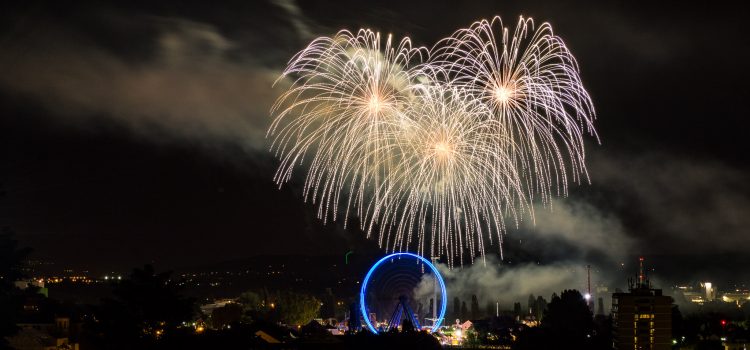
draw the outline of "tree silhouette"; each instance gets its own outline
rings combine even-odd
[[[478,299],[476,295],[472,295],[471,298],[471,320],[475,320],[479,318],[480,311]]]
[[[211,313],[210,318],[211,324],[214,328],[221,329],[225,327],[236,323],[241,321],[243,312],[242,306],[241,306],[236,303],[229,303],[224,306],[219,308],[214,309]]]
[[[541,296],[538,296],[535,305],[535,316],[538,321],[541,321],[544,317],[544,313],[547,309],[547,305],[548,305],[547,301]]]
[[[317,317],[321,306],[320,301],[316,298],[307,294],[297,293],[291,291],[287,291],[279,294],[278,307],[281,320],[288,325],[302,325],[306,324],[311,320]]]
[[[31,251],[29,248],[20,248],[18,243],[12,236],[12,232],[7,228],[3,228],[0,234],[0,316],[0,345],[0,349],[10,349],[5,337],[14,335],[17,331],[16,321],[20,310],[21,292],[13,283],[25,276],[22,271],[23,263]]]
[[[596,345],[593,338],[595,336],[593,316],[583,296],[576,290],[564,290],[559,296],[553,295],[552,299],[544,316],[540,326],[528,329],[521,333],[519,340],[513,347],[517,349],[548,349],[555,348],[560,344],[565,344],[567,348],[576,349],[595,349]]]
[[[513,307],[514,312],[514,316],[518,317],[522,316],[521,303],[519,302],[515,302],[514,305],[514,309]]]
[[[238,302],[242,308],[242,321],[249,323],[249,322],[260,319],[268,320],[269,316],[270,304],[269,306],[260,294],[253,291],[246,291],[239,295]]]
[[[593,321],[593,316],[585,300],[578,290],[564,290],[558,298],[553,298],[549,304],[542,323],[543,327],[552,331],[557,335],[572,339],[585,339],[592,334],[594,326]]]
[[[121,349],[153,343],[157,339],[174,331],[184,322],[192,321],[196,311],[194,301],[181,295],[182,289],[176,281],[170,279],[171,272],[156,273],[151,265],[147,265],[140,269],[136,268],[128,278],[115,285],[113,289],[113,298],[104,299],[94,322],[88,325],[96,336],[95,342],[102,348],[113,349]]]

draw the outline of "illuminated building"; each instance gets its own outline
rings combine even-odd
[[[681,285],[676,287],[676,292],[681,293],[687,301],[701,305],[706,301],[704,292],[694,290],[693,285]]]
[[[739,308],[745,303],[750,301],[750,291],[737,289],[734,291],[724,293],[722,297],[722,301],[730,303],[735,303]]]
[[[645,275],[643,267],[643,258],[640,258],[640,269],[637,281],[630,280],[629,293],[614,293],[612,303],[613,334],[614,346],[617,350],[630,349],[636,350],[647,349],[652,350],[671,349],[671,313],[673,298],[663,295],[661,289],[653,289]]]
[[[23,280],[14,282],[15,287],[22,290],[26,290],[28,288],[36,288],[38,293],[47,297],[49,292],[45,285],[44,281],[41,279],[33,279],[29,280]]]
[[[704,282],[700,284],[705,290],[705,299],[708,301],[713,301],[716,297],[716,291],[711,282]]]

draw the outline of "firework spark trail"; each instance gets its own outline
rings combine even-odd
[[[454,256],[462,258],[465,246],[473,259],[475,252],[484,253],[483,240],[485,236],[492,242],[494,232],[501,241],[500,233],[504,231],[504,216],[499,214],[507,207],[515,217],[515,204],[509,199],[522,195],[520,178],[505,149],[515,147],[512,140],[504,137],[503,126],[490,117],[490,110],[480,101],[458,89],[442,86],[418,86],[415,93],[421,98],[404,113],[409,120],[392,142],[397,145],[399,162],[394,168],[399,170],[388,179],[391,190],[378,206],[386,213],[380,223],[380,237],[393,235],[392,249],[408,245],[412,231],[420,232],[420,238],[430,232],[434,241],[429,248],[431,256],[446,254],[451,264]],[[430,223],[430,231],[424,230],[426,223]]]
[[[584,162],[583,133],[596,135],[593,125],[594,112],[591,100],[582,85],[575,59],[546,23],[535,31],[533,21],[521,18],[511,38],[497,16],[491,21],[480,21],[441,41],[431,50],[413,48],[407,37],[394,46],[390,35],[383,41],[378,33],[367,30],[338,32],[333,38],[318,38],[291,60],[283,75],[295,79],[294,85],[279,98],[272,111],[276,116],[268,132],[273,141],[271,148],[281,160],[274,180],[280,185],[290,180],[295,166],[309,163],[303,190],[304,198],[318,205],[318,216],[325,222],[343,215],[344,224],[355,214],[368,237],[377,233],[380,246],[393,251],[405,251],[417,236],[417,252],[424,256],[426,243],[431,256],[446,255],[451,266],[457,256],[462,263],[465,254],[485,256],[484,242],[498,240],[500,248],[508,217],[517,225],[526,211],[533,217],[532,204],[536,192],[546,204],[553,194],[567,195],[568,176],[575,182],[588,177]]]
[[[297,76],[294,87],[283,94],[273,108],[278,114],[269,131],[275,137],[272,147],[283,160],[274,179],[280,184],[289,180],[294,166],[301,163],[308,152],[314,153],[304,186],[305,200],[320,201],[319,216],[327,221],[329,211],[335,221],[342,193],[348,186],[347,212],[354,204],[360,217],[365,216],[362,211],[369,190],[374,191],[376,198],[380,187],[376,185],[388,170],[386,146],[382,144],[388,123],[397,118],[413,98],[410,93],[412,79],[403,68],[420,54],[420,50],[411,49],[409,40],[404,38],[396,48],[391,46],[391,37],[387,39],[385,47],[382,51],[380,34],[367,30],[361,30],[355,35],[347,31],[341,31],[333,38],[318,38],[291,60],[283,76]]]
[[[592,102],[582,83],[577,62],[560,38],[554,35],[550,24],[544,23],[536,30],[532,19],[520,18],[511,37],[499,16],[489,21],[483,20],[476,22],[468,29],[460,29],[448,38],[441,40],[433,49],[429,65],[438,66],[446,72],[448,83],[465,89],[492,108],[494,116],[510,131],[520,147],[510,150],[525,177],[526,190],[531,202],[535,193],[540,193],[543,202],[548,203],[553,193],[567,196],[568,176],[575,182],[580,182],[582,175],[587,181],[583,135],[586,131],[596,137],[593,121],[595,113]],[[571,169],[570,173],[566,171],[566,154]]]

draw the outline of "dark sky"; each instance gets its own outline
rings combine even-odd
[[[676,278],[703,278],[723,271],[728,280],[748,278],[747,272],[728,271],[737,264],[748,264],[750,213],[747,157],[749,50],[745,24],[748,12],[718,0],[693,7],[681,2],[625,1],[563,2],[557,1],[423,2],[277,1],[233,1],[222,4],[149,2],[127,2],[127,6],[83,2],[76,5],[35,2],[2,5],[0,12],[0,182],[6,194],[0,201],[0,226],[9,226],[24,243],[33,247],[38,258],[95,269],[124,268],[151,261],[169,267],[217,262],[261,254],[342,254],[349,250],[376,252],[378,247],[360,232],[332,224],[324,226],[315,218],[315,209],[301,201],[299,180],[279,190],[271,180],[276,162],[267,151],[265,136],[271,103],[283,88],[270,87],[289,58],[314,37],[334,34],[338,29],[367,27],[400,36],[411,36],[416,45],[431,46],[435,41],[476,20],[499,15],[511,26],[520,14],[551,23],[578,59],[584,81],[597,109],[596,125],[603,144],[589,142],[586,153],[592,185],[573,186],[570,197],[554,201],[554,212],[538,209],[537,225],[509,231],[508,258],[549,263],[594,261],[605,267],[643,253]]]

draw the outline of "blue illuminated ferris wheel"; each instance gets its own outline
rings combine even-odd
[[[410,260],[423,266],[427,266],[432,273],[439,287],[440,297],[439,314],[433,320],[432,332],[438,330],[443,321],[445,315],[447,304],[447,294],[445,284],[443,279],[436,267],[428,260],[418,254],[405,253],[393,253],[382,258],[373,265],[368,272],[363,282],[360,293],[360,308],[362,316],[367,326],[370,331],[377,334],[378,331],[370,319],[368,311],[373,308],[367,302],[367,296],[370,291],[373,275],[379,272],[385,262],[399,260]],[[388,323],[388,327],[393,327],[397,326],[402,318],[409,319],[416,328],[420,328],[419,323],[405,297],[400,295],[397,303]],[[436,297],[432,302],[437,303]]]

